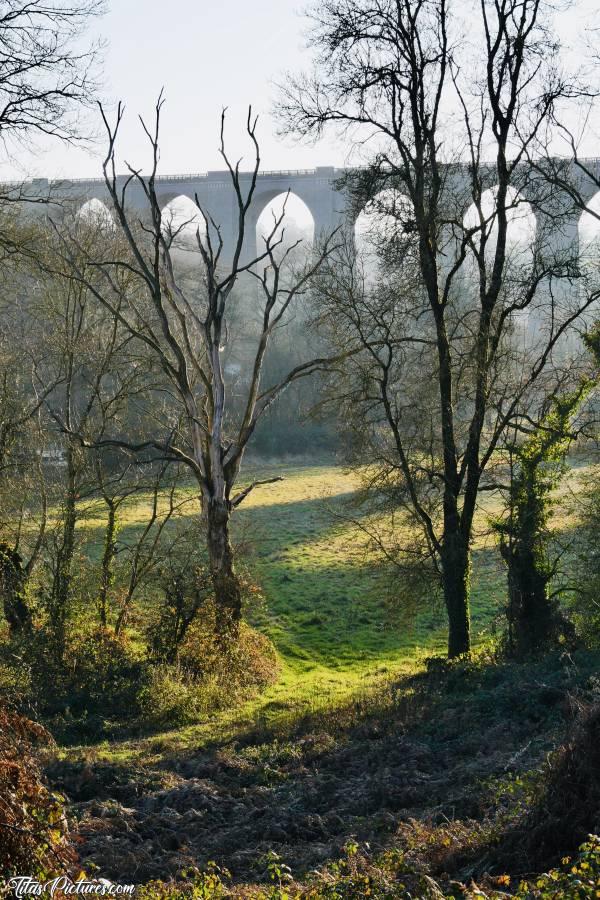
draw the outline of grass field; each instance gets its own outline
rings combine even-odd
[[[353,682],[369,673],[395,668],[424,651],[428,653],[442,652],[446,641],[444,612],[439,602],[420,610],[416,616],[404,615],[393,606],[393,594],[381,577],[382,560],[374,554],[362,532],[343,518],[349,514],[345,505],[356,486],[352,476],[333,466],[281,469],[286,480],[258,489],[237,514],[237,533],[249,537],[253,556],[252,565],[266,595],[266,612],[256,619],[273,640],[282,657],[290,679],[313,681],[321,677],[333,685]],[[483,548],[477,549],[473,607],[475,633],[488,630],[499,606],[501,572],[490,560],[489,553]]]
[[[261,727],[286,722],[318,710],[329,709],[365,695],[399,674],[417,671],[426,657],[446,652],[446,617],[439,598],[407,613],[396,607],[386,579],[381,577],[381,561],[368,546],[364,533],[349,521],[348,503],[357,487],[356,477],[335,465],[275,465],[248,468],[246,478],[280,475],[284,480],[255,489],[234,516],[234,540],[244,548],[244,557],[252,577],[262,588],[265,601],[247,610],[247,618],[271,638],[280,657],[281,673],[276,683],[255,699],[233,710],[221,711],[196,725],[138,741],[105,745],[104,750],[112,759],[159,754],[167,747],[178,748],[232,736],[258,723]],[[472,609],[474,644],[490,637],[499,616],[505,588],[504,573],[492,542],[480,535],[475,544]],[[123,529],[138,529],[147,514],[147,502],[139,501],[127,509]],[[101,522],[90,517],[88,524],[93,531]],[[188,515],[194,515],[195,505],[190,505]]]
[[[548,759],[563,739],[571,710],[597,697],[598,652],[557,653],[525,665],[489,655],[486,645],[495,628],[502,628],[506,576],[487,523],[489,508],[478,516],[472,576],[472,619],[474,659],[449,666],[426,662],[429,656],[445,656],[446,620],[440,601],[422,604],[404,615],[395,607],[388,581],[362,530],[348,516],[357,481],[338,466],[274,464],[246,469],[245,478],[284,476],[282,480],[253,491],[234,517],[234,534],[245,567],[262,588],[264,599],[245,611],[249,620],[273,640],[282,667],[275,683],[253,698],[199,717],[195,724],[158,731],[116,731],[109,740],[51,751],[46,769],[53,785],[71,800],[84,865],[124,883],[176,878],[191,866],[204,870],[211,860],[231,871],[238,897],[254,896],[252,884],[269,882],[268,853],[275,851],[302,884],[333,865],[354,845],[365,849],[364,865],[387,850],[435,876],[470,881],[477,865],[486,871],[539,871],[530,850],[516,853],[524,838],[518,829],[525,809],[533,809]],[[139,529],[147,513],[147,501],[137,499],[123,514],[123,531]],[[555,523],[563,531],[571,526],[567,484]],[[102,521],[89,515],[89,551],[98,553]],[[560,846],[571,854],[587,833],[572,832]],[[137,625],[143,624],[145,612],[141,599]],[[585,472],[580,466],[571,477],[576,480]]]

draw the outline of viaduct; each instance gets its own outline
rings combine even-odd
[[[340,185],[340,179],[348,170],[331,167],[318,167],[308,170],[264,171],[259,173],[247,224],[246,258],[252,258],[256,249],[256,227],[260,214],[273,199],[289,191],[304,202],[312,215],[316,237],[339,226],[352,227],[359,211],[354,209],[347,193]],[[156,178],[156,190],[162,207],[182,196],[193,200],[197,196],[203,207],[220,226],[226,251],[237,235],[237,205],[229,173],[225,171],[210,171],[203,174],[160,176]],[[545,235],[551,234],[556,249],[569,247],[571,255],[577,246],[581,212],[567,191],[554,188],[550,206],[539,205],[539,179],[524,177],[523,199],[529,201],[535,214],[538,233],[543,226]],[[19,186],[20,192],[26,196],[45,196],[56,202],[55,212],[59,215],[61,209],[77,209],[92,199],[100,201],[110,209],[110,199],[103,178],[66,181],[51,181],[36,179]],[[577,167],[567,161],[560,161],[567,177],[576,183],[579,195],[587,205],[600,189],[600,159],[586,159]],[[463,197],[464,215],[470,202],[468,172],[463,164],[446,166],[444,177],[446,188],[454,198]],[[147,205],[143,188],[133,180],[127,188],[129,206],[142,212]],[[251,173],[240,173],[242,190],[247,190],[250,184]],[[493,168],[489,167],[490,182],[486,187],[493,187]],[[118,185],[122,185],[127,176],[118,176]]]

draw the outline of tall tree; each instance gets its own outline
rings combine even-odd
[[[594,371],[580,378],[579,383],[567,393],[556,392],[545,401],[547,412],[529,426],[522,422],[508,441],[510,445],[510,483],[505,491],[506,510],[493,524],[499,536],[501,553],[507,567],[508,595],[508,650],[517,657],[524,657],[548,648],[570,633],[572,627],[559,608],[558,597],[560,589],[551,594],[550,585],[556,574],[562,554],[551,550],[550,518],[556,501],[554,493],[566,471],[566,457],[581,428],[585,426],[585,419],[577,424],[577,416],[586,400],[598,384],[598,330],[591,332],[586,341],[595,358]]]
[[[559,75],[556,40],[548,31],[551,9],[543,0],[503,0],[492,5],[482,0],[469,22],[470,41],[445,0],[327,0],[315,10],[313,40],[318,56],[314,74],[290,79],[283,91],[280,108],[285,130],[313,137],[334,126],[377,146],[366,171],[348,179],[359,205],[386,188],[402,192],[408,200],[394,212],[398,226],[377,289],[388,293],[383,305],[353,270],[342,279],[337,274],[323,290],[338,330],[371,345],[376,335],[380,349],[368,351],[356,394],[388,437],[392,452],[382,454],[383,483],[391,481],[422,534],[424,551],[439,569],[449,624],[448,652],[451,658],[470,651],[470,569],[474,520],[484,473],[508,424],[523,413],[528,394],[569,328],[595,297],[578,300],[556,286],[576,274],[575,257],[552,239],[572,210],[559,202],[551,184],[526,164],[533,147],[543,147],[556,101],[575,90]],[[509,234],[510,220],[525,198],[535,203],[539,226],[528,259],[515,262]],[[540,318],[538,339],[519,363],[511,336],[523,316],[535,309]]]
[[[13,143],[24,145],[46,135],[69,143],[83,136],[81,110],[93,100],[96,86],[99,44],[85,46],[83,36],[92,19],[103,12],[104,0],[0,0],[0,138],[5,149]],[[30,258],[35,246],[36,230],[30,222],[19,221],[16,211],[22,201],[45,203],[49,197],[33,196],[23,185],[13,183],[0,187],[0,264],[3,274],[3,289],[0,296],[0,324],[3,345],[0,354],[0,481],[17,466],[23,467],[25,455],[17,450],[19,441],[54,385],[45,385],[37,396],[30,390],[23,393],[23,365],[28,362],[22,345],[16,353],[15,321],[20,319],[22,295],[31,273],[20,269],[15,277],[14,263]],[[17,630],[32,621],[24,590],[41,546],[36,540],[28,561],[23,560],[17,542],[13,544],[2,542],[0,589],[10,627]],[[39,537],[44,533],[46,517],[44,498]],[[34,455],[32,474],[40,466]],[[9,265],[12,278],[6,279]],[[5,353],[5,345],[11,345],[10,350]]]
[[[221,122],[221,155],[228,170],[236,205],[237,229],[232,246],[225,249],[220,227],[196,201],[206,227],[206,236],[197,228],[194,255],[188,261],[184,279],[176,261],[180,229],[170,229],[168,215],[163,213],[156,191],[161,101],[158,102],[153,130],[145,128],[152,148],[152,167],[148,178],[133,169],[123,183],[116,176],[115,148],[122,116],[120,107],[114,128],[106,121],[110,148],[103,168],[119,231],[127,248],[119,255],[91,257],[83,264],[76,234],[64,238],[64,257],[72,276],[84,284],[117,320],[143,354],[154,360],[164,379],[163,392],[171,398],[170,419],[140,442],[107,438],[96,444],[126,447],[138,453],[152,449],[160,456],[188,466],[199,486],[206,520],[208,560],[218,613],[217,628],[223,634],[236,632],[242,609],[242,590],[235,566],[230,531],[231,514],[262,480],[236,490],[243,456],[259,420],[291,383],[333,363],[332,358],[314,357],[299,363],[273,383],[264,383],[264,361],[275,334],[284,327],[296,301],[310,289],[311,281],[336,243],[331,235],[296,277],[285,277],[287,262],[296,244],[282,250],[282,225],[286,209],[277,217],[256,258],[244,259],[245,240],[260,162],[256,123],[249,112],[246,130],[255,154],[253,168],[247,179],[226,155]],[[236,288],[256,298],[260,323],[253,337],[244,341],[244,377],[229,375],[223,361],[229,338]],[[129,186],[141,187],[148,206],[142,220],[128,208]],[[231,379],[235,378],[238,396],[232,404]],[[348,348],[334,358],[340,360],[352,351]],[[101,272],[101,284],[94,275]]]

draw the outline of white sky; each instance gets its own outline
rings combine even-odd
[[[120,98],[128,107],[120,141],[121,156],[137,166],[146,168],[147,146],[136,118],[138,113],[151,118],[153,103],[164,85],[166,102],[164,109],[161,144],[161,172],[165,174],[200,172],[223,167],[218,155],[218,130],[221,107],[228,106],[228,146],[234,157],[248,151],[242,136],[247,107],[250,102],[261,116],[260,135],[263,169],[302,168],[318,165],[345,165],[350,147],[332,139],[313,147],[278,138],[270,114],[275,93],[274,83],[287,72],[310,67],[310,54],[304,49],[307,21],[302,14],[304,0],[153,0],[109,0],[109,11],[96,28],[108,43],[105,53],[105,97],[114,104]],[[63,177],[99,176],[103,142],[99,140],[95,153],[48,142],[34,155],[23,150],[0,162],[0,179],[28,176]],[[559,28],[562,39],[575,45],[578,34],[597,25],[598,0],[577,0],[575,9],[559,15]],[[596,155],[600,146],[595,139],[585,152]]]
[[[162,116],[161,171],[166,174],[196,172],[224,168],[218,154],[218,129],[222,106],[228,106],[228,146],[233,154],[250,152],[242,136],[249,103],[261,116],[259,127],[263,169],[312,167],[316,165],[344,165],[344,150],[332,143],[317,149],[282,141],[274,135],[275,126],[269,115],[275,93],[274,81],[286,71],[297,71],[311,61],[304,48],[307,22],[298,11],[301,0],[173,0],[109,0],[109,11],[96,28],[108,43],[104,56],[105,94],[114,104],[121,98],[127,107],[120,143],[123,157],[135,166],[148,160],[147,147],[137,120],[138,113],[151,117],[158,92],[164,87],[166,101]],[[48,142],[34,157],[20,150],[11,164],[0,164],[0,178],[28,174],[49,177],[83,177],[100,175],[101,141],[95,155]]]

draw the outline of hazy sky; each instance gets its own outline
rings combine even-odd
[[[310,64],[310,56],[304,48],[307,20],[302,16],[305,0],[125,0],[109,0],[109,13],[99,22],[96,30],[106,39],[105,64],[105,96],[113,102],[121,98],[128,108],[120,142],[121,156],[137,166],[146,167],[147,147],[137,121],[138,112],[150,117],[157,93],[164,85],[166,102],[164,109],[161,145],[161,173],[199,172],[222,167],[218,154],[218,123],[222,106],[228,106],[228,145],[235,156],[245,151],[242,131],[249,102],[261,115],[260,136],[263,169],[297,168],[345,164],[349,150],[341,142],[329,141],[312,147],[277,138],[270,111],[275,90],[273,84],[287,70],[296,71]],[[100,176],[101,140],[95,154],[54,144],[41,147],[35,157],[23,151],[13,154],[13,161],[0,164],[0,179],[28,175],[55,177]],[[576,11],[560,18],[561,36],[570,41],[588,25],[595,26],[599,0],[579,0]]]
[[[161,145],[161,169],[163,173],[197,172],[223,167],[218,155],[218,127],[222,106],[228,106],[229,142],[232,152],[249,150],[241,139],[249,102],[261,114],[260,135],[263,168],[300,168],[344,163],[344,151],[332,144],[315,149],[276,139],[270,113],[274,91],[272,81],[287,70],[298,70],[308,58],[303,48],[307,21],[301,16],[302,0],[115,0],[109,0],[109,11],[97,27],[108,43],[105,53],[105,95],[113,101],[123,99],[127,108],[120,146],[129,162],[137,165],[147,160],[147,149],[137,121],[138,112],[151,117],[154,100],[164,85],[166,103],[164,108]],[[99,175],[99,156],[52,144],[34,157],[22,152],[15,154],[26,170],[50,177]],[[0,165],[0,176],[8,178],[12,167]]]

